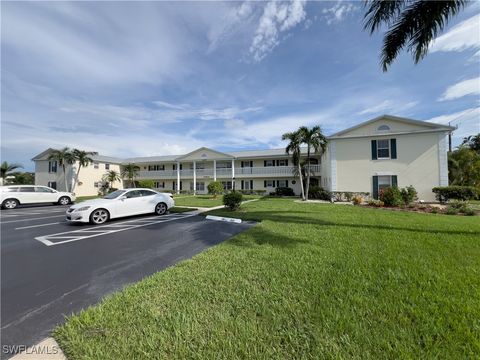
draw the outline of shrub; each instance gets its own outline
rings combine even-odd
[[[363,198],[359,195],[357,195],[353,197],[353,204],[355,205],[359,205],[363,202]]]
[[[445,213],[448,215],[457,215],[459,211],[457,210],[459,209],[449,206],[448,206]]]
[[[222,183],[217,181],[212,181],[214,182],[210,182],[207,187],[208,191],[209,194],[213,195],[214,198],[216,198],[218,194],[219,194],[223,193],[224,189]]]
[[[438,208],[436,207],[431,207],[431,213],[436,214],[438,213]]]
[[[396,187],[391,187],[381,190],[380,192],[379,199],[387,206],[399,206],[402,202],[402,196],[400,190]]]
[[[436,199],[442,203],[446,203],[449,199],[468,200],[475,199],[478,195],[476,189],[471,186],[447,186],[445,187],[435,187],[431,190],[436,194]]]
[[[154,180],[147,179],[145,180],[139,180],[138,182],[138,186],[141,188],[146,188],[153,189],[155,184],[154,185]]]
[[[371,199],[368,201],[368,205],[371,206],[378,207],[382,207],[384,206],[384,202],[380,200]]]
[[[409,186],[400,190],[402,199],[404,204],[407,205],[411,204],[412,203],[416,200],[418,199],[416,189],[411,185]]]
[[[317,199],[322,200],[331,201],[332,195],[331,193],[321,187],[317,186],[311,186],[309,192],[309,197],[313,199]]]
[[[292,188],[286,187],[277,187],[275,191],[275,194],[278,196],[295,196],[295,194]]]
[[[472,208],[468,207],[464,212],[465,215],[470,216],[474,216],[475,214],[475,210]]]
[[[458,201],[453,201],[448,204],[448,207],[454,208],[455,209],[459,211],[457,212],[463,213],[467,210],[468,206],[468,203],[464,201],[460,201],[456,200]]]
[[[233,211],[238,209],[240,206],[242,201],[243,195],[239,192],[233,191],[223,196],[223,204],[228,208]]]

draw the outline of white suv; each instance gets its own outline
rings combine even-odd
[[[75,200],[75,194],[68,192],[60,192],[49,187],[44,186],[22,185],[13,185],[9,186],[0,186],[0,199],[1,207],[5,209],[14,209],[20,204],[45,203],[51,203],[65,205],[69,204]]]

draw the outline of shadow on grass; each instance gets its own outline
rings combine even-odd
[[[259,222],[266,220],[276,222],[280,224],[291,223],[291,224],[312,225],[316,225],[336,227],[353,228],[369,230],[387,230],[402,231],[420,233],[435,233],[457,235],[475,235],[480,236],[480,231],[456,230],[444,230],[436,228],[432,228],[424,227],[420,229],[416,228],[395,226],[376,224],[361,224],[349,223],[333,222],[316,218],[306,218],[304,212],[294,212],[286,210],[287,211],[263,211],[259,212],[251,211],[243,213],[241,212],[232,212],[230,213],[222,212],[222,215],[233,217],[240,217],[245,220],[251,220]]]

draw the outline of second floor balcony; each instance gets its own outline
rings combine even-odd
[[[235,178],[270,177],[292,177],[297,167],[291,166],[268,166],[266,167],[235,167]],[[177,170],[146,171],[140,171],[137,178],[140,179],[177,179]],[[232,178],[232,168],[216,168],[216,177],[219,179],[227,179]],[[196,178],[198,179],[214,177],[214,168],[208,168],[206,169],[196,169]],[[193,179],[194,173],[194,169],[188,169],[184,170],[180,170],[180,178],[183,179],[189,178]],[[311,173],[317,176],[320,176],[320,165],[311,165]]]

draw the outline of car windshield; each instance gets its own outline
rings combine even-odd
[[[117,190],[105,196],[104,199],[114,199],[120,196],[126,192],[125,190]]]

